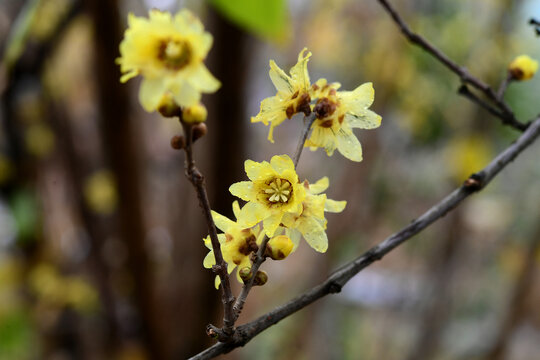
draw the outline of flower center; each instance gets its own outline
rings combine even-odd
[[[287,203],[290,197],[291,193],[291,184],[288,180],[278,178],[269,183],[267,188],[265,189],[265,193],[269,195],[268,201],[275,203],[281,202],[283,203]]]
[[[178,70],[186,66],[190,61],[192,56],[192,52],[190,47],[188,43],[184,41],[174,40],[166,40],[161,43],[159,48],[158,57],[164,64],[168,68]]]

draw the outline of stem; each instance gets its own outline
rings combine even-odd
[[[235,321],[239,316],[242,310],[248,295],[253,285],[255,278],[255,276],[262,263],[264,262],[266,258],[264,254],[266,249],[267,244],[270,239],[266,236],[265,236],[256,254],[256,257],[251,269],[252,275],[248,282],[243,285],[241,292],[238,297],[233,307]]]
[[[223,330],[223,341],[234,334],[234,313],[232,307],[235,299],[232,293],[229,277],[227,270],[227,264],[223,258],[215,224],[211,213],[211,209],[204,181],[204,177],[195,165],[193,158],[193,151],[192,126],[184,123],[181,118],[181,121],[186,139],[185,153],[186,155],[185,166],[186,176],[195,188],[207,225],[211,241],[212,248],[216,262],[212,269],[220,277],[222,293],[222,301],[224,309]]]
[[[511,73],[509,71],[506,77],[501,83],[499,88],[497,92],[497,96],[500,101],[503,101],[504,95],[508,86],[513,79],[513,77]]]
[[[293,160],[295,168],[297,167],[305,142],[310,131],[312,125],[316,118],[316,114],[312,112],[309,116],[305,116],[304,119],[304,127],[298,144],[296,150]]]
[[[457,207],[466,198],[476,192],[481,190],[522,152],[532,144],[540,135],[540,117],[537,117],[519,138],[490,162],[481,172],[472,175],[460,188],[455,190],[411,223],[392,235],[357,258],[344,265],[337,270],[323,282],[270,312],[249,323],[239,326],[232,338],[228,343],[219,342],[191,358],[192,360],[199,359],[209,359],[231,351],[236,348],[244,345],[263,331],[299,310],[328,295],[339,292],[344,285],[354,276],[365,268],[383,257],[415,235],[419,233]]]
[[[501,113],[490,112],[494,115],[498,117],[502,120],[503,124],[508,125],[518,130],[523,131],[527,128],[528,124],[521,123],[515,117],[512,111],[509,107],[495,92],[491,87],[479,79],[475,77],[464,67],[459,65],[453,61],[445,54],[430,43],[422,36],[412,31],[399,14],[387,0],[377,0],[389,14],[401,31],[404,36],[412,43],[420,47],[437,59],[450,70],[460,77],[463,83],[468,84],[481,91],[495,106],[501,110]]]

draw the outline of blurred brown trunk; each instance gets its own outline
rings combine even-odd
[[[428,304],[420,323],[420,329],[418,338],[407,358],[410,360],[421,360],[434,358],[439,348],[440,340],[446,322],[449,315],[451,287],[454,268],[456,264],[455,260],[462,246],[465,236],[463,232],[462,208],[458,208],[453,212],[448,215],[449,217],[447,224],[448,229],[439,248],[438,248],[430,267],[434,272],[431,282],[433,287],[429,294]]]
[[[525,262],[516,280],[508,307],[502,321],[495,340],[492,347],[487,353],[485,360],[500,360],[505,359],[505,354],[515,329],[523,318],[526,310],[527,298],[534,283],[537,255],[540,248],[540,225],[536,230],[526,252]]]
[[[94,25],[94,43],[96,66],[97,97],[99,102],[99,117],[106,159],[116,179],[119,199],[118,218],[120,235],[128,250],[128,265],[134,284],[134,296],[140,319],[140,330],[149,355],[153,359],[165,359],[165,333],[160,330],[157,300],[154,292],[152,270],[145,245],[145,231],[140,190],[140,171],[137,161],[136,135],[129,117],[127,87],[119,83],[120,71],[114,60],[119,56],[119,46],[121,39],[121,27],[118,10],[118,1],[110,0],[87,0],[86,5]]]

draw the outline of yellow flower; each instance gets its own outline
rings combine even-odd
[[[205,32],[202,23],[189,10],[182,10],[172,17],[170,13],[152,9],[149,13],[149,19],[139,17],[129,14],[128,19],[129,28],[125,31],[125,36],[120,45],[120,56],[117,60],[123,74],[120,81],[125,82],[131,78],[141,74],[144,78],[139,91],[139,99],[143,107],[150,112],[156,110],[164,94],[169,91],[180,106],[190,106],[199,102],[202,93],[213,93],[220,87],[219,81],[215,79],[205,66],[203,62],[212,44],[213,38],[209,33]]]
[[[118,198],[115,180],[113,174],[106,170],[99,170],[93,174],[85,181],[83,190],[86,203],[91,210],[99,214],[108,215],[112,214],[115,210],[118,202]]]
[[[281,222],[285,227],[285,234],[294,242],[294,250],[298,246],[301,235],[311,247],[319,252],[326,252],[328,245],[328,239],[325,231],[327,222],[324,216],[324,212],[329,212],[338,213],[343,211],[346,205],[346,201],[336,201],[327,198],[325,194],[320,194],[327,189],[329,185],[328,177],[324,177],[313,184],[309,184],[307,181],[303,184],[306,188],[306,196],[302,204],[302,211],[296,214],[285,214]]]
[[[262,240],[262,234],[258,226],[252,228],[243,223],[240,219],[241,210],[237,201],[233,202],[233,212],[238,220],[235,222],[212,210],[212,216],[217,228],[225,233],[217,235],[220,242],[222,255],[227,264],[228,272],[231,273],[235,268],[242,269],[246,267],[251,268],[250,254],[258,249],[258,245]],[[210,238],[208,237],[203,240],[205,244],[210,250],[203,262],[204,268],[211,268],[215,263],[215,258]],[[218,289],[220,282],[219,276],[216,276],[215,285]],[[243,282],[240,277],[239,270],[236,275],[239,282]]]
[[[248,159],[245,163],[245,168],[248,178],[252,181],[244,181],[233,184],[229,189],[232,194],[248,202],[241,210],[240,218],[251,227],[262,220],[265,233],[268,237],[272,237],[286,213],[297,213],[301,211],[302,202],[305,197],[305,189],[303,185],[298,183],[298,177],[291,159],[286,155],[272,157],[270,163],[265,161],[258,163]]]
[[[268,139],[273,143],[273,130],[286,119],[290,119],[293,115],[299,112],[304,112],[307,116],[311,111],[309,104],[311,100],[309,95],[310,81],[307,69],[307,63],[312,53],[303,54],[308,50],[305,48],[298,54],[298,62],[290,70],[290,77],[281,69],[276,64],[273,60],[270,60],[270,69],[269,74],[272,81],[277,90],[277,95],[264,99],[261,103],[259,114],[252,118],[250,122],[261,122],[265,125],[271,124]]]
[[[371,83],[362,84],[353,91],[337,91],[340,85],[338,83],[328,84],[325,79],[320,79],[312,87],[312,94],[319,99],[313,109],[317,117],[313,125],[311,134],[305,145],[314,150],[318,147],[323,147],[330,157],[336,148],[342,155],[351,160],[358,162],[362,160],[362,151],[360,143],[352,131],[353,128],[370,129],[380,127],[381,117],[368,109],[374,99],[374,91]]]
[[[532,78],[535,74],[538,69],[538,62],[527,55],[520,55],[513,60],[510,64],[508,68],[509,71],[515,80],[528,80]]]

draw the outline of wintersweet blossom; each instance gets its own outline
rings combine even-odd
[[[509,65],[508,70],[512,75],[514,79],[519,80],[528,80],[532,78],[535,74],[538,69],[538,62],[527,55],[520,55],[513,60]]]
[[[227,267],[229,274],[235,269],[251,268],[250,254],[258,249],[258,245],[262,240],[262,234],[258,226],[252,227],[248,227],[240,219],[241,210],[237,200],[233,204],[233,211],[238,221],[233,221],[222,215],[212,210],[212,216],[217,228],[223,232],[223,234],[218,234],[218,236],[224,261],[229,265]],[[203,240],[205,244],[210,250],[203,262],[204,268],[211,268],[216,262],[210,238],[208,237]],[[216,275],[215,285],[218,289],[221,280]],[[239,271],[238,270],[236,275],[239,282],[242,282]]]
[[[312,132],[305,144],[313,150],[319,147],[324,148],[330,157],[336,148],[345,157],[353,161],[362,161],[362,149],[360,143],[352,131],[353,128],[370,129],[379,127],[381,123],[381,117],[369,109],[374,99],[374,91],[372,83],[364,83],[352,91],[337,91],[341,85],[337,83],[328,84],[325,79],[319,79],[312,87],[312,93],[318,100],[312,111],[316,114],[316,119],[312,127]]]
[[[139,93],[139,99],[144,109],[150,112],[156,110],[165,93],[170,93],[179,106],[190,106],[198,103],[201,97],[201,93],[213,93],[220,87],[220,82],[208,71],[203,62],[213,42],[212,36],[204,30],[202,23],[188,10],[182,10],[173,17],[170,13],[153,9],[149,13],[149,19],[128,14],[128,28],[120,45],[120,56],[117,60],[123,74],[120,81],[125,82],[138,75],[142,75],[143,79]]]
[[[306,189],[306,196],[302,204],[302,208],[301,212],[294,214],[288,213],[284,215],[282,222],[285,233],[291,240],[294,244],[294,250],[298,245],[302,236],[310,246],[317,251],[322,253],[326,252],[328,245],[328,239],[325,231],[327,222],[323,212],[329,212],[338,213],[343,211],[346,205],[346,201],[337,201],[327,198],[325,194],[321,194],[329,187],[329,181],[327,177],[323,177],[314,184],[309,184],[306,180],[303,185]]]
[[[291,76],[287,75],[282,69],[278,67],[274,61],[270,59],[270,69],[269,74],[272,81],[277,90],[277,95],[264,99],[261,103],[259,114],[252,118],[250,122],[261,122],[265,125],[270,125],[268,139],[274,143],[273,134],[274,128],[281,124],[285,119],[289,119],[295,114],[299,112],[303,112],[307,115],[311,112],[310,105],[311,100],[309,95],[310,81],[309,75],[307,69],[307,63],[311,55],[311,51],[306,53],[307,49],[305,48],[299,53],[297,63],[290,70]]]
[[[305,187],[298,181],[298,177],[293,163],[289,156],[285,155],[272,156],[270,163],[264,161],[260,163],[250,160],[245,161],[245,170],[250,181],[244,181],[233,184],[229,190],[234,195],[248,202],[243,208],[239,218],[248,225],[253,226],[262,220],[264,231],[268,237],[272,237],[280,224],[284,215],[288,213],[300,213],[305,194]]]

